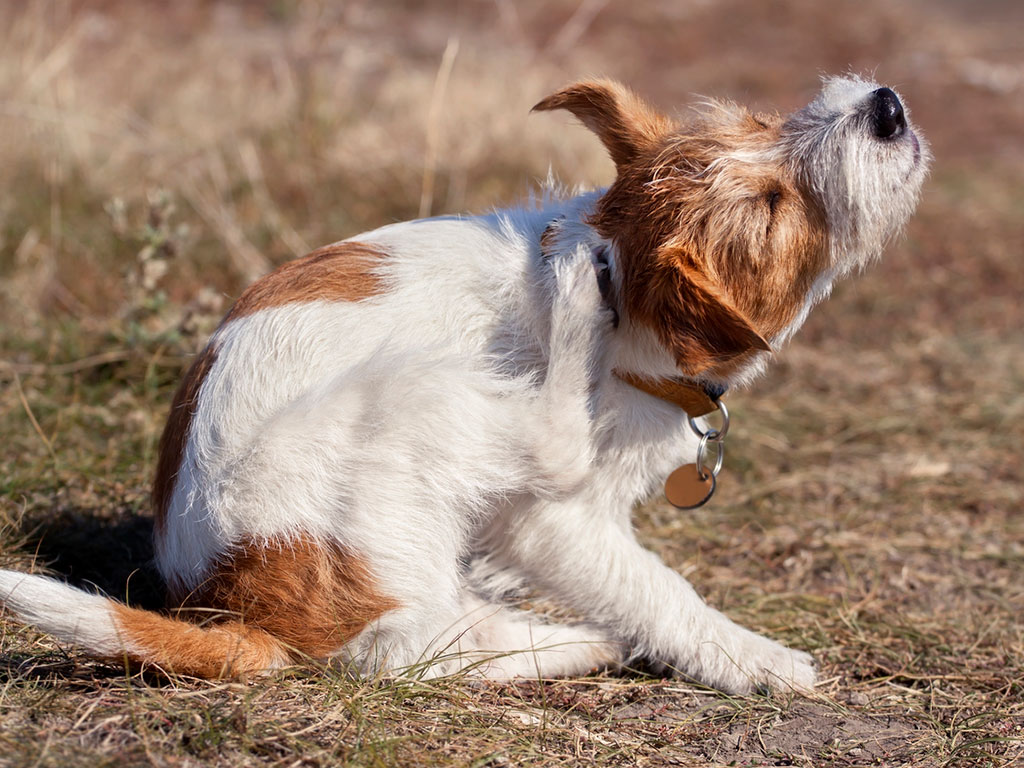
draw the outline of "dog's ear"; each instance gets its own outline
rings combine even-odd
[[[660,252],[651,271],[640,285],[631,285],[632,315],[655,330],[660,340],[671,352],[679,369],[688,376],[695,376],[753,350],[772,351],[769,344],[717,286],[681,250],[669,247]]]
[[[618,170],[629,164],[646,148],[651,146],[674,127],[670,119],[652,109],[639,97],[621,84],[610,80],[594,80],[577,83],[552,94],[535,105],[531,111],[545,111],[566,108],[599,137],[607,149]]]

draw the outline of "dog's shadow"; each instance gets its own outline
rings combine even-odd
[[[154,563],[152,518],[127,508],[97,512],[96,508],[67,507],[28,515],[21,521],[24,551],[33,552],[39,565],[45,567],[52,576],[91,593],[99,592],[134,607],[157,610],[165,606],[165,590]],[[87,686],[99,679],[123,677],[124,672],[113,666],[82,663],[65,649],[44,653],[9,652],[0,655],[0,683],[15,679],[60,681],[62,685],[77,681]]]
[[[23,522],[26,543],[24,548],[35,553],[39,563],[70,584],[93,592],[97,591],[134,607],[157,610],[164,607],[165,591],[154,561],[152,517],[127,509],[96,515],[95,510],[71,507],[37,517],[27,517]]]

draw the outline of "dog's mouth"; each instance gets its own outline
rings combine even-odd
[[[910,183],[921,170],[923,159],[923,154],[921,142],[916,134],[913,130],[908,128],[908,134],[913,153],[912,160],[910,167],[906,173],[904,182]]]

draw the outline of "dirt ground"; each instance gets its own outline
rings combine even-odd
[[[837,289],[752,389],[730,395],[733,424],[726,467],[713,505],[682,514],[658,497],[636,511],[637,528],[647,544],[735,620],[816,655],[823,679],[813,697],[761,695],[738,699],[638,672],[490,686],[461,680],[393,685],[350,679],[337,670],[297,670],[245,683],[216,683],[122,673],[0,617],[0,766],[173,765],[585,765],[1010,766],[1024,763],[1024,329],[1024,4],[1014,1],[612,0],[407,2],[182,2],[164,5],[92,0],[7,3],[0,45],[0,567],[43,568],[142,606],[159,607],[163,594],[151,564],[149,488],[157,440],[175,381],[229,302],[256,274],[319,245],[426,212],[478,211],[520,200],[551,168],[565,183],[607,184],[614,171],[594,138],[564,115],[528,115],[536,100],[577,77],[600,73],[622,79],[658,105],[683,113],[701,94],[785,112],[810,100],[822,73],[865,71],[901,91],[936,157],[917,215],[880,264]]]

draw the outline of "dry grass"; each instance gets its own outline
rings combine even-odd
[[[532,102],[572,77],[599,72],[623,78],[662,104],[683,104],[697,91],[787,110],[811,95],[818,72],[872,68],[906,93],[939,158],[919,214],[883,264],[836,293],[753,391],[732,397],[735,430],[720,495],[709,508],[682,515],[657,500],[637,512],[645,541],[737,620],[816,653],[825,678],[814,700],[774,696],[736,700],[641,674],[500,686],[451,681],[394,685],[352,681],[336,670],[295,672],[239,685],[125,676],[0,619],[0,765],[608,765],[1009,766],[1024,760],[1024,541],[1021,446],[1024,442],[1024,224],[1024,75],[1018,31],[1024,15],[1019,3],[922,2],[674,2],[432,3],[428,12],[410,3],[186,2],[167,7],[107,0],[7,4],[0,36],[0,423],[0,566],[42,566],[146,606],[160,604],[160,590],[150,565],[148,483],[171,386],[220,311],[253,275],[310,247],[418,213],[484,208],[517,199],[553,164],[562,179],[606,183],[612,170],[593,139],[560,118],[526,115]]]

